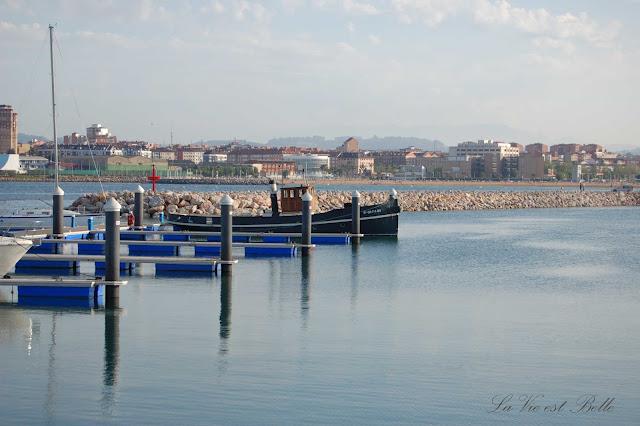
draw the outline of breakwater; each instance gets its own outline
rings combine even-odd
[[[442,211],[504,209],[593,207],[640,206],[640,192],[622,193],[607,192],[549,191],[540,192],[459,191],[399,191],[400,204],[403,211]],[[220,192],[203,193],[199,192],[174,192],[168,191],[155,194],[147,192],[144,199],[145,213],[151,217],[159,212],[197,214],[220,214],[219,202],[224,193]],[[114,196],[125,209],[133,210],[134,193],[129,191],[84,194],[73,202],[70,209],[91,212],[100,212],[108,198]],[[257,215],[270,210],[269,191],[245,191],[229,193],[234,200],[234,208],[237,214],[246,214]],[[318,201],[318,208],[320,212],[342,207],[345,202],[350,202],[351,193],[346,191],[321,191],[317,193]],[[385,192],[362,192],[361,197],[361,204],[366,205],[384,202],[390,195]]]

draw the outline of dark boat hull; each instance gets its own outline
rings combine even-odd
[[[400,210],[397,199],[392,198],[386,203],[360,207],[361,225],[361,233],[366,235],[387,236],[397,236],[398,230],[398,217]],[[286,232],[296,233],[301,231],[301,215],[281,215],[277,216],[233,216],[233,232],[253,232],[257,233]],[[322,213],[314,214],[312,220],[312,233],[346,233],[351,232],[351,204],[345,204],[344,208],[337,209]],[[220,216],[213,216],[178,214],[169,214],[167,223],[173,225],[175,229],[180,230],[215,232],[220,232]]]

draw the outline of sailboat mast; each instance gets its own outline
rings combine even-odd
[[[52,36],[53,38],[53,26],[49,24],[50,51],[51,82],[52,104],[53,131],[54,149],[55,177],[55,187],[57,188],[59,185],[59,177],[58,166],[59,162],[58,155],[58,146],[56,130],[56,109],[55,96],[54,73],[53,48]]]

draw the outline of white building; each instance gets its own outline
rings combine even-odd
[[[197,165],[203,163],[204,159],[204,150],[198,149],[189,148],[185,148],[177,151],[176,159],[180,161],[190,161]]]
[[[109,129],[98,123],[99,124],[93,124],[85,130],[87,130],[87,137],[90,141],[93,140],[97,139],[101,137],[106,137],[110,136]]]
[[[579,164],[574,164],[572,168],[572,182],[580,182],[582,179],[582,166]]]
[[[123,156],[124,154],[123,149],[109,145],[58,145],[58,151],[60,158],[69,157],[88,157],[95,156],[93,157],[114,156]],[[39,149],[39,152],[52,159],[54,158],[54,146],[50,145]]]
[[[137,156],[149,158],[153,158],[152,151],[149,149],[145,147],[141,146],[128,146],[123,149],[123,152],[124,156],[128,156],[135,157]]]
[[[49,163],[49,161],[47,158],[40,156],[33,156],[25,155],[19,157],[20,168],[25,171],[45,169]]]
[[[295,162],[297,174],[312,177],[319,177],[326,174],[330,167],[330,157],[326,155],[310,154],[283,154],[283,161],[291,162]]]
[[[152,159],[160,159],[170,161],[176,160],[176,152],[170,149],[166,148],[158,148],[152,151]]]
[[[213,153],[205,153],[204,156],[204,163],[217,163],[226,162],[227,160],[227,154]]]
[[[483,157],[488,154],[492,154],[497,155],[499,159],[506,157],[518,157],[520,153],[519,148],[508,143],[500,142],[496,142],[492,140],[478,140],[478,142],[463,142],[454,147],[449,147],[449,161],[463,161],[473,157]]]
[[[108,128],[104,127],[98,123],[91,126],[87,128],[87,139],[89,144],[113,144],[117,142],[117,138],[110,133]]]

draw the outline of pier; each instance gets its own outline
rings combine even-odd
[[[56,229],[25,232],[22,236],[30,236],[35,243],[16,265],[15,270],[17,274],[56,271],[60,273],[79,273],[81,263],[93,263],[95,276],[101,274],[105,278],[85,279],[63,278],[14,278],[5,280],[2,285],[16,285],[22,297],[80,297],[104,297],[107,305],[118,306],[119,287],[127,282],[120,279],[120,272],[130,272],[145,264],[153,264],[156,274],[169,273],[202,273],[229,276],[238,260],[234,255],[244,251],[244,258],[261,257],[294,257],[299,254],[306,259],[317,245],[339,245],[358,244],[361,238],[358,214],[353,215],[351,233],[336,233],[313,235],[311,226],[312,220],[312,195],[306,192],[302,198],[302,224],[300,232],[275,233],[267,232],[233,232],[233,200],[226,195],[220,202],[221,212],[221,230],[217,232],[201,231],[177,231],[163,228],[158,225],[144,226],[142,222],[142,188],[138,187],[135,193],[134,221],[127,227],[121,225],[121,206],[114,198],[110,198],[105,205],[105,228],[67,230],[55,225]],[[358,193],[354,193],[353,201],[354,209],[358,207]],[[63,204],[55,203],[58,209]],[[59,190],[54,194],[59,198]]]

